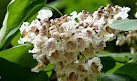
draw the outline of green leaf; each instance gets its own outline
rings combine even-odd
[[[128,76],[127,75],[117,74],[112,73],[110,74],[103,74],[99,79],[99,81],[136,81],[134,80]]]
[[[47,68],[44,70],[48,72],[53,70],[54,69],[54,65],[53,65],[49,63]]]
[[[22,37],[22,36],[20,32],[18,32],[11,41],[11,45],[14,46],[20,45],[18,43],[18,39],[19,41],[20,37]]]
[[[132,58],[136,59],[137,57],[137,53],[133,54],[129,53],[111,53],[109,54],[103,54],[105,55],[101,54],[96,54],[96,56],[101,57],[112,57],[115,61],[120,62],[127,62]]]
[[[0,0],[0,29],[2,27],[2,23],[4,19],[7,9],[7,7],[9,3],[11,0]]]
[[[115,71],[114,73],[124,74],[129,76],[137,81],[137,63],[128,63],[124,65]]]
[[[28,50],[32,49],[32,46],[28,44],[24,45],[20,45],[6,50],[2,51],[0,51],[0,57],[1,57],[11,62],[17,63],[18,64],[22,66],[29,67],[33,67],[37,65],[37,64],[36,60],[33,59],[32,54],[30,54],[29,55]]]
[[[52,72],[53,71],[48,71],[50,72],[46,72],[49,78],[50,76],[51,78]]]
[[[122,20],[114,21],[110,26],[111,28],[124,31],[128,31],[137,30],[137,19],[132,20],[134,19],[130,20],[132,19],[128,20]]]
[[[53,69],[54,69],[54,64],[53,66],[50,62],[48,65],[48,67],[43,71],[47,71],[46,72],[49,78],[50,77],[51,77]]]
[[[111,57],[100,57],[102,65],[103,65],[103,69],[100,71],[105,72],[115,67],[116,63],[115,65],[115,60]]]
[[[6,44],[8,44],[7,41],[12,39],[13,37],[9,39],[9,37],[10,37],[14,34],[15,34],[18,29],[22,23],[23,22],[27,20],[33,15],[36,13],[45,5],[46,1],[47,0],[22,0],[24,1],[20,0],[13,0],[8,6],[8,10],[6,16],[4,20],[2,29],[0,31],[0,48],[3,49],[3,46]]]
[[[49,81],[49,79],[46,73],[47,72],[41,71],[37,73],[31,72],[31,69],[29,68],[23,67],[16,64],[8,61],[2,58],[0,58],[0,72],[1,80],[0,81]]]
[[[49,5],[57,8],[60,9],[64,8],[64,3],[67,1],[63,0],[56,0],[54,1],[53,1],[49,3],[46,3]]]

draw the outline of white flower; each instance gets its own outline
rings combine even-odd
[[[120,16],[120,18],[125,19],[128,17],[128,14],[125,14],[125,12],[119,12],[118,14],[114,16],[115,17],[113,18],[117,20]]]
[[[124,7],[120,9],[122,10],[120,11],[125,12],[129,12],[131,9],[128,7]]]
[[[72,14],[72,18],[75,19],[77,16],[77,12],[75,11],[70,14],[71,16]]]
[[[36,20],[33,20],[31,24],[29,26],[29,30],[34,31],[37,29],[40,30],[42,30],[42,28],[41,24],[38,19],[34,19]]]
[[[70,32],[75,32],[75,28],[79,25],[78,24],[76,21],[72,20],[73,21],[66,22],[61,25],[64,29],[65,31]]]
[[[123,7],[125,8],[121,8],[121,12],[119,12],[116,16],[115,14],[114,19],[116,19],[117,20],[120,16],[122,19],[126,19],[128,16],[127,12],[131,11],[130,10],[130,8],[128,7]]]
[[[79,21],[83,19],[84,17],[84,15],[81,11],[77,16],[77,17]]]
[[[98,66],[98,71],[102,71],[101,70],[103,67],[101,63],[101,62],[100,58],[96,57],[92,58],[92,59],[88,61],[88,65],[91,66],[92,66],[93,63],[97,64],[95,65]]]
[[[28,31],[29,28],[28,27],[29,23],[27,22],[23,22],[23,23],[20,28],[21,34],[23,33],[27,33],[25,32]]]
[[[53,14],[51,10],[43,10],[45,9],[41,10],[38,12],[37,18],[41,19],[41,20],[50,18],[50,16],[51,18]]]
[[[135,17],[137,18],[137,13],[136,11]]]

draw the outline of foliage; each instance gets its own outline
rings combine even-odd
[[[110,73],[112,74],[105,74],[102,76],[100,78],[101,81],[136,81],[128,76],[120,74]]]
[[[1,81],[49,81],[49,79],[46,73],[47,72],[42,71],[38,73],[31,72],[30,68],[23,67],[16,64],[8,61],[2,58],[0,58],[0,65],[1,65],[0,69]],[[7,66],[8,64],[8,68]]]
[[[0,11],[1,9],[0,14],[1,14],[0,21],[0,28],[1,28],[3,20],[7,10],[7,7],[8,3],[12,0],[0,0],[1,4],[0,2]]]
[[[61,9],[60,10],[64,13],[62,14],[66,13],[68,14],[73,11],[78,11],[78,12],[84,9],[85,10],[92,12],[96,10],[101,6],[104,6],[108,4],[114,4],[125,5],[129,6],[134,9],[130,12],[130,18],[134,18],[133,15],[135,12],[135,5],[132,3],[135,3],[135,0],[131,1],[127,0],[120,0],[122,1],[116,0],[103,0],[99,1],[95,0],[78,0],[80,1],[74,0],[64,0],[48,1],[47,5],[45,0],[12,0],[10,3],[10,0],[0,0],[0,6],[1,10],[2,8],[4,9],[0,11],[1,16],[0,19],[0,27],[2,27],[0,31],[0,71],[1,81],[49,81],[49,78],[53,75],[52,71],[54,68],[54,66],[50,64],[48,68],[38,73],[31,72],[31,68],[35,67],[38,63],[33,59],[32,58],[32,54],[29,54],[28,51],[29,50],[33,48],[32,45],[28,44],[22,45],[18,45],[17,40],[22,36],[19,32],[18,30],[22,22],[26,21],[30,22],[34,19],[36,18],[37,12],[41,9],[50,9],[55,12],[53,13],[56,15],[52,18],[56,17],[59,17],[60,12],[55,8]],[[129,53],[110,53],[106,54],[96,54],[97,57],[100,57],[102,62],[103,66],[102,72],[104,73],[99,79],[99,81],[137,81],[137,53],[133,54]],[[114,22],[110,27],[114,29],[116,29],[124,31],[137,30],[137,20],[133,20],[129,19],[130,20],[118,21]],[[2,24],[2,20],[3,22],[4,20],[3,25]],[[6,14],[6,10],[7,8],[7,12]],[[128,1],[129,3],[125,2]],[[5,19],[4,17],[5,14]]]
[[[137,19],[131,20],[132,19],[128,20],[121,20],[113,22],[110,26],[111,28],[124,31],[128,31],[137,30]]]
[[[22,0],[15,0],[15,1],[13,0],[8,6],[7,10],[8,8],[8,10],[5,17],[3,24],[3,27],[1,28],[0,35],[0,45],[1,43],[0,48],[1,50],[7,47],[8,42],[6,41],[10,41],[12,38],[13,36],[14,38],[13,34],[15,34],[19,27],[22,23],[23,22],[25,21],[40,10],[44,5],[46,1],[44,0],[35,0],[37,1],[29,0],[24,0],[22,3]],[[23,4],[20,4],[21,3]]]
[[[22,45],[16,46],[14,47],[0,52],[0,57],[1,57],[11,62],[17,63],[18,64],[22,66],[28,67],[32,67],[31,68],[37,65],[37,62],[33,59],[31,54],[28,53],[28,50],[32,48],[32,46],[27,44],[26,45]]]

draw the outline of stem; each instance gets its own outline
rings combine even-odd
[[[52,6],[46,5],[44,6],[46,6],[53,9],[58,12],[62,17],[64,15],[56,8]]]

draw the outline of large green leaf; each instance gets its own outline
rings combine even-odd
[[[31,72],[31,69],[29,68],[23,67],[16,64],[8,61],[2,58],[0,58],[0,74],[1,78],[0,81],[49,81],[49,79],[46,73],[47,72],[41,71],[37,73]]]
[[[126,64],[115,71],[114,73],[124,74],[129,76],[137,81],[137,63],[128,63]]]
[[[124,20],[114,21],[110,26],[111,28],[119,30],[126,31],[137,30],[137,19],[131,20],[132,19],[128,20]]]
[[[2,27],[2,23],[4,19],[7,9],[7,7],[9,3],[11,0],[0,0],[0,29]]]
[[[3,23],[3,26],[0,31],[0,49],[1,49],[5,48],[2,46],[8,46],[4,44],[9,44],[6,42],[12,39],[11,35],[12,36],[16,32],[22,23],[23,22],[27,20],[33,15],[36,13],[45,5],[46,1],[47,0],[22,0],[24,1],[20,0],[12,0],[12,1],[8,6],[8,10]]]
[[[32,49],[32,46],[28,44],[24,45],[20,45],[6,50],[0,52],[0,57],[1,57],[11,62],[17,63],[18,64],[22,66],[29,67],[33,67],[37,65],[36,59],[35,61],[32,57],[32,54],[30,54],[29,55],[28,50]]]
[[[104,74],[100,77],[99,81],[136,81],[134,80],[133,79],[126,75],[118,74],[110,73],[112,74]]]

